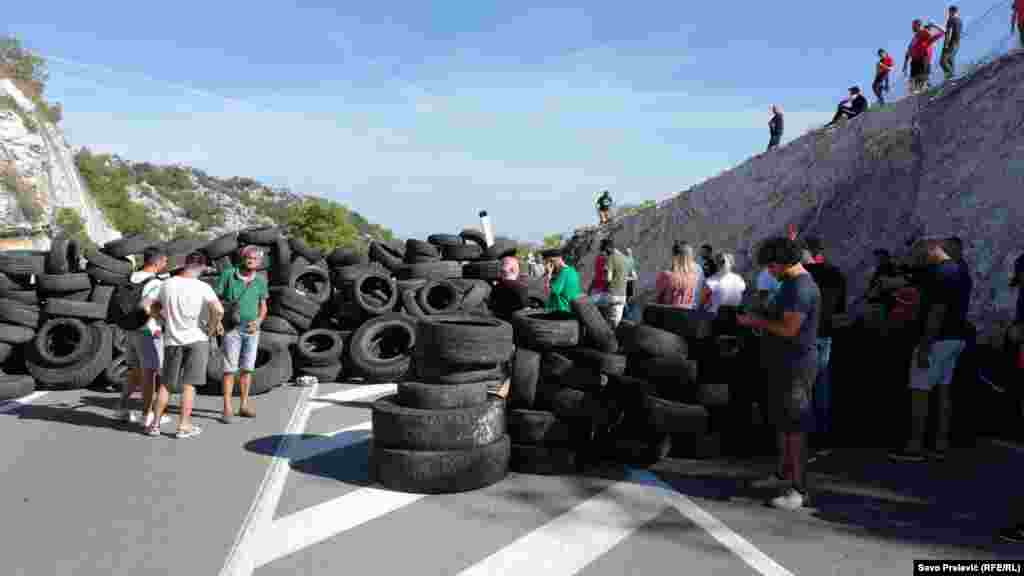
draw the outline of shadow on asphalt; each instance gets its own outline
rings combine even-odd
[[[342,432],[329,436],[311,434],[277,435],[256,439],[245,444],[245,449],[254,453],[267,456],[275,456],[287,459],[292,470],[349,484],[360,486],[368,486],[372,484],[368,470],[370,430],[359,430]],[[277,453],[281,446],[285,446],[284,451]]]

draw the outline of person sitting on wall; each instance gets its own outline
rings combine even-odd
[[[868,106],[868,100],[862,95],[859,87],[855,86],[849,88],[849,98],[841,102],[838,107],[835,115],[831,121],[825,127],[830,128],[836,125],[840,119],[852,119],[864,112]]]

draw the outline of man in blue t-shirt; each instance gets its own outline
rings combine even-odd
[[[818,367],[817,344],[821,296],[819,288],[801,262],[802,247],[794,240],[784,237],[768,239],[758,250],[758,264],[780,281],[780,285],[765,315],[738,315],[738,325],[764,330],[762,341],[761,369],[768,379],[764,413],[777,429],[780,451],[776,475],[754,484],[765,487],[778,486],[785,488],[782,494],[771,501],[773,506],[790,510],[801,509],[807,498],[806,466],[807,462],[807,435],[814,427],[812,396]]]
[[[939,411],[935,448],[930,457],[938,461],[944,460],[948,445],[951,413],[950,388],[958,359],[966,345],[967,310],[970,294],[970,277],[964,274],[959,264],[948,253],[948,236],[928,236],[916,241],[913,251],[918,262],[926,268],[922,276],[920,289],[921,299],[918,315],[919,327],[919,343],[913,354],[910,377],[912,430],[910,442],[901,450],[890,453],[890,459],[905,462],[924,462],[923,442],[929,410],[930,392],[936,390]]]

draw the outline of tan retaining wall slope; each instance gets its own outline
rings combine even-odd
[[[818,234],[826,240],[828,255],[849,276],[851,301],[863,293],[873,260],[871,250],[880,246],[895,252],[902,250],[909,235],[922,228],[945,231],[962,237],[975,283],[970,315],[984,331],[1001,326],[1012,316],[1015,293],[1006,286],[1012,261],[1024,248],[1024,54],[1018,53],[989,64],[953,88],[946,88],[935,100],[927,96],[905,99],[884,110],[872,111],[829,133],[809,133],[780,149],[753,158],[735,168],[649,210],[623,218],[602,231],[579,231],[570,243],[588,283],[599,235],[610,232],[619,247],[632,247],[645,281],[669,264],[672,242],[684,240],[738,253],[741,267],[750,275],[745,256],[759,239],[784,232],[793,223],[804,234]]]

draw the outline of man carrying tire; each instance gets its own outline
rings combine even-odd
[[[129,285],[118,296],[118,305],[124,307],[118,324],[126,333],[125,365],[129,368],[128,376],[122,389],[118,412],[118,419],[128,422],[132,421],[132,414],[128,409],[128,401],[132,392],[141,387],[143,403],[143,426],[145,430],[152,426],[154,418],[153,403],[154,395],[163,360],[163,341],[157,300],[163,281],[156,277],[167,269],[167,256],[159,247],[149,247],[143,253],[143,268],[131,275]],[[160,423],[169,423],[168,418]]]
[[[207,265],[206,258],[202,253],[194,252],[188,255],[179,273],[162,284],[158,298],[163,316],[165,341],[163,370],[157,404],[156,419],[146,434],[156,437],[160,435],[160,422],[167,408],[170,392],[181,393],[182,401],[176,437],[182,439],[198,436],[202,431],[200,427],[193,424],[191,417],[196,386],[205,384],[209,354],[209,339],[222,329],[221,322],[224,310],[212,287],[199,279]],[[209,320],[205,327],[200,325],[200,319],[205,308]]]
[[[545,267],[550,278],[550,284],[548,300],[546,306],[546,311],[572,312],[571,302],[582,294],[579,276],[575,268],[565,263],[561,249],[546,249],[542,254],[545,261]]]
[[[240,250],[240,268],[228,267],[222,271],[216,284],[215,293],[222,299],[225,309],[223,347],[224,366],[223,371],[223,409],[221,421],[227,425],[233,421],[232,399],[235,377],[238,373],[240,392],[239,416],[252,419],[256,414],[249,403],[249,392],[257,356],[261,324],[266,317],[268,309],[267,303],[269,292],[266,280],[255,273],[262,263],[262,253],[258,247],[249,245]]]
[[[766,418],[776,426],[779,457],[775,475],[754,484],[758,487],[783,487],[785,491],[770,503],[777,508],[796,510],[802,508],[808,496],[806,477],[807,449],[806,436],[813,431],[814,420],[812,398],[818,365],[817,352],[817,337],[821,307],[821,294],[819,288],[801,262],[802,247],[796,241],[782,236],[766,241],[758,251],[758,263],[782,283],[765,317],[744,314],[736,316],[739,325],[763,330],[762,351],[762,369],[768,380],[764,407]]]

